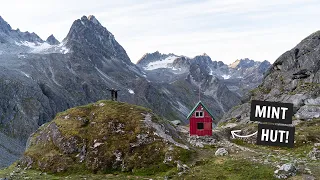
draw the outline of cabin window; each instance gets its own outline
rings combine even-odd
[[[197,129],[199,130],[203,130],[204,128],[204,123],[197,123]]]
[[[203,118],[204,116],[204,112],[202,111],[196,111],[195,113],[195,117],[198,118]]]

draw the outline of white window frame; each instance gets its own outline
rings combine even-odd
[[[203,118],[204,116],[204,111],[195,111],[195,117],[198,118]],[[203,116],[197,116],[197,113],[199,113],[199,115],[200,115],[201,112],[203,114],[201,115]]]

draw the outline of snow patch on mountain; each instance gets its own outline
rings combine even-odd
[[[128,92],[131,94],[135,94],[135,93],[132,89],[128,89]]]
[[[22,71],[20,71],[22,74],[29,78],[30,78],[30,75]]]
[[[231,76],[232,75],[227,75],[225,74],[221,76],[225,79],[229,79]]]
[[[26,55],[22,54],[18,54],[18,57],[19,59],[26,58]]]
[[[58,53],[60,53],[65,54],[69,52],[69,50],[65,45],[65,43],[61,43],[57,45],[50,45],[49,43],[45,42],[41,43],[37,42],[33,42],[25,41],[19,42],[15,41],[15,44],[19,46],[22,46],[30,48],[30,53],[41,54]]]
[[[213,71],[210,67],[210,70],[209,75],[213,75]]]
[[[178,56],[170,56],[166,58],[158,61],[155,61],[150,63],[145,67],[143,68],[146,70],[153,70],[161,68],[172,68],[172,64],[177,57],[178,59]]]

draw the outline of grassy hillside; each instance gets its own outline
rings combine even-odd
[[[147,109],[137,106],[109,101],[99,101],[99,102],[85,106],[70,109],[57,115],[53,121],[46,124],[33,134],[23,159],[9,167],[0,171],[0,177],[9,177],[13,179],[123,179],[217,179],[239,180],[246,179],[275,179],[274,173],[282,164],[293,163],[297,169],[294,176],[289,176],[289,179],[302,179],[308,177],[320,178],[319,160],[314,160],[309,157],[309,153],[315,148],[314,144],[319,142],[319,132],[320,119],[314,119],[310,121],[301,122],[296,125],[295,145],[293,149],[255,145],[253,139],[230,139],[230,131],[235,128],[242,129],[246,134],[255,131],[257,127],[255,123],[232,127],[230,123],[224,123],[214,131],[214,135],[210,138],[214,139],[214,143],[206,144],[202,147],[191,146],[191,141],[186,141],[188,134],[180,134],[166,122]],[[225,148],[229,153],[224,156],[217,156],[216,151],[220,148]],[[164,137],[159,130],[160,126],[172,139]],[[182,148],[182,141],[190,147],[189,150]],[[202,144],[209,141],[198,139]],[[151,122],[158,125],[149,126]]]
[[[183,145],[178,143],[174,139],[179,140],[178,135],[170,129],[171,125],[154,114],[149,109],[129,104],[110,101],[99,101],[99,102],[83,106],[70,109],[57,115],[54,120],[40,127],[30,138],[27,149],[22,159],[19,163],[22,167],[26,167],[35,170],[51,173],[61,174],[106,173],[123,172],[131,174],[149,175],[170,170],[175,166],[174,161],[179,160],[183,162],[187,160],[191,151],[183,149]],[[166,132],[171,140],[160,136]],[[167,157],[168,161],[164,162]]]

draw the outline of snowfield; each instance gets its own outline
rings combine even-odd
[[[228,79],[232,76],[228,75],[226,75],[226,74],[221,76],[225,79]]]
[[[177,57],[178,59],[178,56],[170,56],[166,58],[165,59],[149,63],[146,67],[143,68],[146,70],[153,70],[161,68],[172,68],[172,64]]]
[[[65,54],[69,52],[69,49],[65,46],[65,42],[63,42],[57,45],[51,45],[46,42],[41,43],[35,42],[37,43],[33,42],[24,41],[22,42],[15,42],[16,45],[20,46],[24,46],[30,48],[30,53],[43,54],[56,53],[60,53]]]

